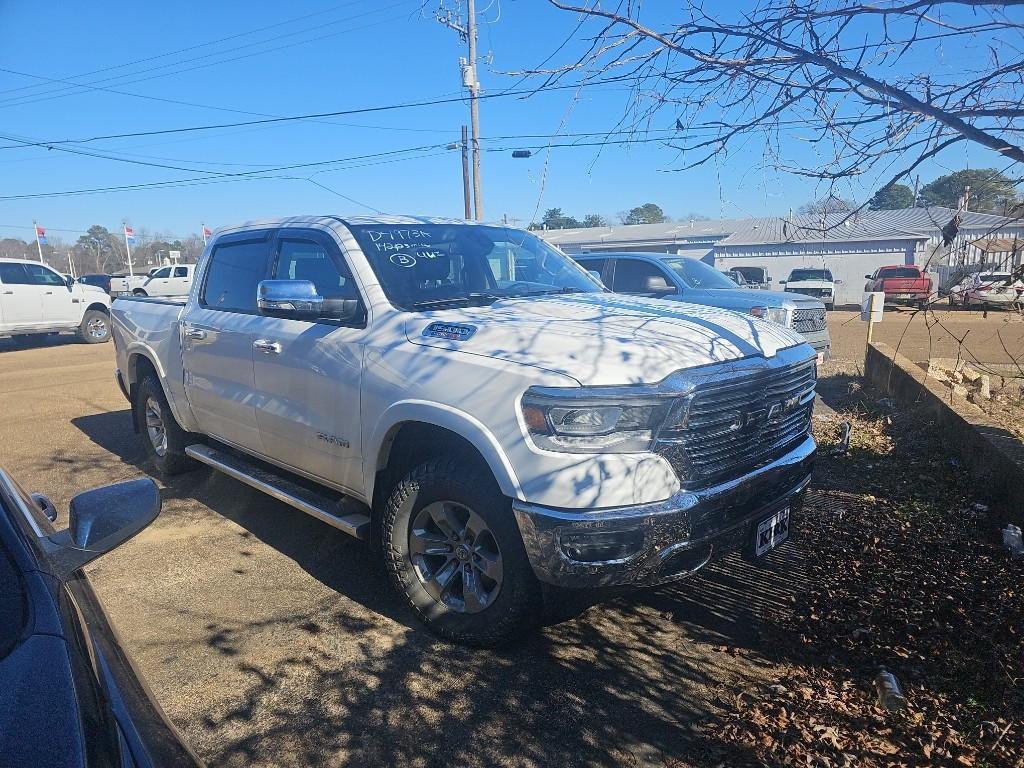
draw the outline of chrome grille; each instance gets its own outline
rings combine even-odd
[[[809,433],[816,378],[814,359],[703,385],[691,397],[682,419],[660,433],[655,450],[669,461],[685,487],[696,488],[730,477],[774,460]]]
[[[818,308],[799,308],[794,310],[793,314],[792,325],[793,329],[799,333],[807,333],[824,330],[826,327],[826,311],[824,307]]]

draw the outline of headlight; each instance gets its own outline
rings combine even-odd
[[[663,397],[613,398],[601,397],[598,391],[574,388],[558,394],[550,390],[539,392],[531,389],[524,394],[521,405],[522,414],[529,436],[537,447],[548,450],[572,453],[629,453],[649,450],[660,426],[665,420],[674,401]]]
[[[789,318],[787,310],[785,308],[755,306],[748,311],[752,315],[786,327],[789,325]]]

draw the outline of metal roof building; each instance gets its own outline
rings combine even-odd
[[[677,253],[703,259],[723,270],[733,266],[766,266],[774,281],[784,280],[792,269],[804,267],[829,268],[837,280],[837,303],[860,303],[865,275],[890,264],[917,264],[937,273],[941,285],[956,273],[987,262],[1019,267],[1024,246],[1024,220],[967,211],[959,214],[959,230],[951,245],[943,245],[942,229],[954,219],[956,212],[948,208],[932,207],[813,216],[775,217],[712,220],[542,231],[542,236],[568,253],[626,251]],[[1005,249],[996,254],[991,247],[977,247],[992,242]]]

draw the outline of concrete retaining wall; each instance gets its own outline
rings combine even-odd
[[[1009,519],[1021,524],[1024,513],[1024,443],[1007,430],[991,420],[979,408],[964,400],[952,397],[949,388],[929,378],[923,369],[885,343],[872,343],[868,348],[864,374],[870,383],[893,398],[902,406],[916,405],[923,408],[935,418],[944,444],[961,458],[970,472],[978,481],[978,495],[1009,515]]]

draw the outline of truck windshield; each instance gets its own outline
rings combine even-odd
[[[789,278],[789,282],[803,281],[807,280],[812,281],[827,281],[831,282],[833,278],[830,270],[812,269],[796,269],[791,272]]]
[[[732,267],[729,271],[737,272],[743,275],[747,282],[762,283],[767,282],[766,277],[767,277],[765,269],[758,267]]]
[[[664,263],[672,269],[682,280],[687,287],[703,289],[738,289],[736,283],[704,262],[691,258],[680,257],[664,259]]]
[[[505,227],[467,224],[431,224],[397,225],[375,223],[371,224],[347,224],[366,256],[389,301],[400,309],[412,311],[486,304],[505,298],[570,293],[589,293],[603,290],[579,265],[530,233]]]

